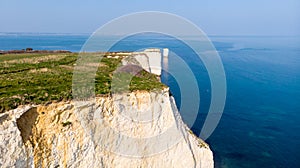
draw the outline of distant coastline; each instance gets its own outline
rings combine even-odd
[[[42,54],[49,53],[72,53],[71,51],[65,50],[35,50],[32,48],[25,48],[27,49],[15,50],[0,50],[0,55],[9,54],[16,54],[31,53],[44,53]]]

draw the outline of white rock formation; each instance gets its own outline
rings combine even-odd
[[[161,75],[162,65],[162,55],[160,49],[147,49],[143,51],[145,52],[144,53],[148,56],[149,60],[150,70],[151,68],[151,73],[158,75]]]
[[[145,168],[149,167],[154,168],[187,168],[192,167],[213,168],[213,156],[211,151],[206,143],[192,134],[185,124],[182,121],[177,109],[173,98],[169,96],[169,92],[167,88],[160,91],[151,91],[153,92],[139,91],[115,95],[111,97],[99,97],[93,102],[63,102],[55,103],[45,106],[25,106],[0,114],[0,167],[49,167],[53,168],[62,167],[89,167],[141,168]]]
[[[133,53],[132,56],[138,61],[142,68],[151,73],[151,68],[149,62],[149,57],[144,53]]]
[[[134,62],[130,59],[123,59],[122,62],[123,65],[133,64],[141,66],[144,69],[149,72],[159,76],[161,75],[162,67],[162,61],[163,57],[168,57],[169,51],[167,48],[163,49],[163,55],[160,50],[161,49],[153,48],[151,49],[145,49],[144,51],[140,52],[134,52],[130,54],[132,55],[127,55],[127,58],[135,58],[136,62]]]
[[[151,73],[151,70],[149,62],[149,58],[145,53],[141,52],[135,52],[130,55],[122,59],[122,65],[137,65],[141,67],[148,72]]]
[[[168,48],[164,48],[163,51],[163,57],[168,57],[169,55],[169,49]]]

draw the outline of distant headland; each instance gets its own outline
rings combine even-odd
[[[35,50],[32,48],[25,48],[27,49],[13,50],[0,50],[0,55],[7,54],[15,54],[30,53],[72,53],[71,51],[65,50]]]

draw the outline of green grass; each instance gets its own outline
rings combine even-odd
[[[13,54],[5,55],[7,54],[1,55],[0,56],[0,62],[8,61],[13,60],[19,59],[28,58],[40,57],[50,55],[50,54],[33,53],[29,54],[27,53],[23,53],[25,54]]]
[[[78,55],[77,53],[62,53],[56,54],[50,53],[52,54],[16,54],[0,55],[0,113],[15,108],[20,105],[29,104],[46,104],[54,101],[71,100],[72,98],[72,85],[73,69],[77,59]],[[111,94],[112,90],[116,92],[121,92],[127,90],[131,91],[140,90],[153,90],[165,87],[162,83],[160,83],[156,76],[145,71],[141,71],[135,76],[127,76],[125,80],[129,85],[125,90],[121,82],[125,82],[120,77],[125,75],[118,74],[113,74],[115,70],[121,62],[121,58],[117,59],[104,57],[102,60],[94,79],[95,83],[95,95],[106,95]],[[112,78],[114,77],[114,84],[112,89]]]

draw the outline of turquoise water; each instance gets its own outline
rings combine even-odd
[[[215,158],[215,167],[243,168],[270,167],[295,168],[300,167],[300,78],[300,37],[286,37],[224,36],[212,36],[211,38],[223,62],[227,83],[227,95],[226,104],[223,115],[219,124],[215,131],[207,140],[214,152]],[[192,70],[197,80],[201,96],[199,112],[196,122],[191,127],[195,133],[199,134],[210,105],[210,82],[206,69],[202,62],[190,48],[179,41],[169,37],[158,35],[138,35],[129,37],[118,43],[111,50],[120,50],[133,51],[149,47],[169,48],[186,62]],[[30,47],[37,49],[62,49],[74,51],[79,51],[89,35],[27,34],[5,33],[0,35],[0,50],[19,49]],[[192,97],[181,97],[179,87],[175,78],[165,72],[162,76],[162,82],[168,84],[179,108],[181,104],[181,99],[192,99]],[[175,56],[171,54],[168,61],[168,70],[173,73],[179,70],[175,67],[178,63]],[[189,111],[180,111],[185,121],[189,115]]]

